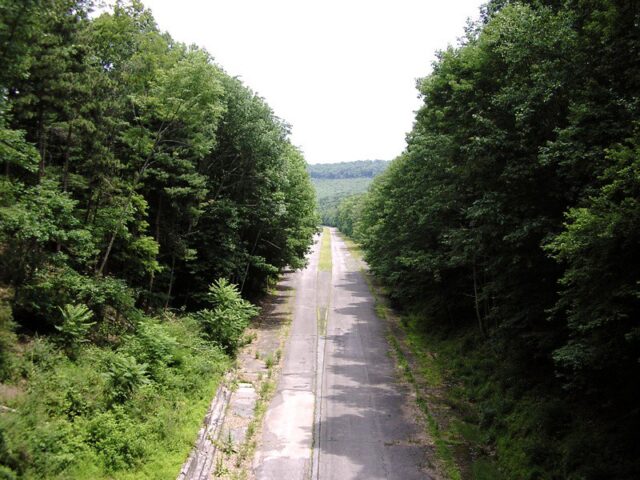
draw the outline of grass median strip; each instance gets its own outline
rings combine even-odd
[[[332,269],[331,239],[331,235],[329,227],[324,227],[321,240],[320,255],[319,263],[318,267],[319,271],[331,271]]]

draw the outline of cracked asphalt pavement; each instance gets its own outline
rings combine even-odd
[[[347,247],[335,230],[331,229],[332,271],[328,272],[319,271],[320,240],[316,243],[310,255],[308,266],[297,273],[292,283],[296,290],[291,331],[286,347],[282,370],[276,393],[266,413],[261,438],[254,460],[254,475],[257,480],[300,480],[304,479],[341,480],[355,479],[406,480],[433,478],[426,472],[427,456],[420,425],[412,417],[414,410],[408,388],[401,382],[389,352],[384,321],[376,316],[374,299],[357,262],[351,256]]]

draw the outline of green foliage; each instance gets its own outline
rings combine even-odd
[[[0,381],[4,380],[12,374],[13,368],[13,358],[12,351],[16,342],[16,337],[13,331],[15,325],[13,321],[10,307],[8,303],[0,298]]]
[[[127,339],[123,351],[147,366],[150,377],[157,380],[165,373],[167,367],[173,367],[178,361],[178,352],[179,346],[178,341],[173,335],[172,337],[160,323],[147,322],[140,323],[135,334]]]
[[[62,324],[55,327],[60,333],[60,342],[69,354],[75,352],[79,344],[88,341],[87,335],[92,326],[96,323],[91,321],[94,313],[90,311],[87,306],[82,304],[76,305],[67,304],[60,311],[62,318]]]
[[[25,141],[25,135],[24,131],[8,129],[4,127],[4,118],[5,114],[0,110],[0,157],[6,165],[17,166],[22,168],[27,171],[34,173],[37,169],[38,159],[36,149],[29,143]],[[3,105],[0,99],[0,109]]]
[[[209,339],[222,348],[229,354],[234,354],[241,345],[244,331],[248,325],[251,318],[257,315],[259,310],[249,302],[241,298],[237,286],[230,284],[226,279],[220,278],[210,286],[209,301],[214,308],[201,310],[194,315],[202,325],[203,330]]]
[[[342,232],[354,240],[360,240],[360,220],[362,216],[362,212],[366,199],[366,194],[360,194],[347,197],[340,202],[337,208],[336,223],[336,227]]]
[[[101,348],[85,343],[78,346],[76,358],[72,361],[60,352],[52,341],[41,338],[24,346],[23,354],[14,358],[17,370],[26,376],[17,382],[15,389],[28,380],[29,389],[17,396],[3,398],[0,391],[0,403],[15,409],[15,413],[0,415],[0,462],[21,478],[70,478],[87,479],[128,478],[175,478],[191,446],[221,375],[229,367],[229,361],[219,348],[204,339],[198,323],[189,317],[179,318],[168,315],[161,320],[141,319],[136,331],[124,337],[117,349]]]
[[[330,163],[308,165],[308,171],[312,180],[321,179],[365,178],[373,178],[384,171],[387,167],[389,162],[385,160],[359,160],[361,161]]]
[[[109,394],[113,401],[121,403],[129,399],[138,388],[149,383],[147,375],[147,364],[138,362],[133,356],[122,354],[116,352],[107,359],[105,376],[108,382]]]
[[[1,465],[0,466],[0,479],[5,480],[17,480],[18,478],[16,474],[8,467]]]
[[[15,321],[32,331],[49,332],[60,307],[66,304],[84,303],[95,312],[99,331],[113,329],[113,323],[133,324],[136,315],[134,303],[147,309],[175,306],[202,307],[209,284],[219,276],[232,279],[248,297],[262,293],[267,280],[287,266],[300,266],[310,245],[316,221],[313,193],[302,155],[287,141],[288,128],[257,95],[219,68],[205,50],[180,44],[159,31],[152,16],[140,2],[120,2],[97,17],[88,15],[93,3],[82,0],[57,0],[51,3],[10,1],[1,7],[0,41],[8,68],[0,74],[0,90],[6,93],[0,102],[0,273],[0,281],[15,288]]]
[[[306,260],[305,256],[309,247],[309,239],[315,234],[319,220],[315,208],[316,204],[313,186],[306,170],[307,165],[301,153],[294,148],[290,148],[286,156],[287,164],[286,170],[287,176],[284,193],[287,200],[286,209],[284,232],[287,236],[286,243],[286,262],[289,267],[298,268],[303,266]]]
[[[346,198],[365,192],[370,184],[373,178],[382,173],[389,165],[389,161],[377,160],[370,160],[366,161],[344,162],[329,164],[321,164],[311,165],[307,167],[316,191],[318,206],[322,224],[330,226],[338,226],[339,204]]]
[[[87,424],[87,442],[96,452],[106,468],[106,472],[115,472],[136,466],[145,457],[145,442],[136,429],[136,425],[120,406],[100,414],[92,418]]]
[[[601,187],[586,203],[586,207],[577,207],[569,210],[564,230],[547,245],[548,250],[566,267],[560,281],[562,289],[554,311],[556,318],[566,316],[570,335],[569,342],[555,351],[553,355],[556,362],[561,368],[561,374],[571,385],[584,387],[601,375],[607,375],[609,379],[599,378],[599,382],[611,382],[614,373],[623,389],[626,381],[626,365],[633,364],[640,356],[640,328],[634,320],[640,295],[639,272],[630,266],[638,265],[640,240],[640,150],[637,136],[625,144],[613,147],[608,153],[611,164],[601,177]]]
[[[54,181],[46,180],[32,187],[16,182],[12,184],[7,204],[0,207],[0,240],[5,247],[0,258],[4,273],[3,279],[19,288],[30,282],[39,270],[71,254],[76,262],[84,262],[93,254],[93,246],[90,235],[73,214],[77,204],[69,195],[59,190],[59,184]],[[60,250],[52,250],[51,245],[60,245]],[[10,202],[12,197],[16,202]]]
[[[342,200],[354,195],[364,193],[370,185],[373,179],[370,177],[357,177],[353,178],[325,179],[323,178],[317,179],[312,179],[313,184],[316,191],[318,205],[318,209],[321,219],[322,225],[336,226],[337,209]]]
[[[86,0],[0,1],[0,317],[0,380],[9,384],[0,391],[0,403],[17,411],[0,415],[0,476],[26,478],[174,478],[187,455],[222,372],[230,365],[220,346],[235,352],[249,318],[258,312],[232,286],[220,282],[210,295],[209,285],[223,276],[238,284],[245,297],[261,295],[268,280],[287,267],[302,266],[316,228],[315,199],[303,156],[288,140],[288,126],[274,114],[265,101],[222,70],[205,50],[177,42],[158,28],[150,12],[138,0],[126,1],[92,15],[95,2]],[[144,316],[173,307],[193,310],[209,305],[209,295],[215,296],[212,309],[179,319],[167,314],[153,322]]]

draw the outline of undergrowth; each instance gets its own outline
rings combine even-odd
[[[124,336],[114,345],[77,344],[72,356],[67,355],[65,346],[51,338],[37,337],[23,340],[11,357],[11,368],[0,387],[0,404],[12,410],[0,413],[0,478],[46,479],[174,479],[190,450],[205,413],[223,372],[229,368],[230,360],[223,350],[204,337],[201,324],[193,318],[166,315],[161,318],[144,318],[133,333]]]
[[[425,376],[442,375],[443,380],[449,382],[445,391],[445,400],[455,421],[449,423],[447,438],[466,442],[471,450],[470,478],[477,480],[514,479],[532,480],[539,479],[582,479],[584,474],[572,473],[576,465],[563,464],[562,457],[574,457],[576,462],[584,455],[590,442],[587,425],[581,429],[571,425],[572,413],[565,404],[548,392],[522,388],[523,380],[509,376],[506,366],[501,364],[488,343],[478,338],[477,331],[471,327],[456,333],[439,331],[418,317],[408,316],[403,323],[408,343],[418,359]],[[563,435],[564,431],[572,431],[572,435]]]

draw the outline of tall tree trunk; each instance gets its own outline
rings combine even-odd
[[[87,202],[86,211],[85,209],[84,223],[87,224],[89,223],[90,214],[92,209],[93,201],[93,196],[94,195],[90,194]]]
[[[68,189],[69,171],[70,153],[71,147],[72,125],[69,123],[65,145],[64,159],[63,170],[63,191],[67,192]]]
[[[156,214],[155,225],[155,241],[160,245],[160,223],[162,208],[162,197],[159,192],[158,197],[158,205]],[[150,276],[148,290],[148,296],[146,304],[147,310],[149,312],[150,304],[150,298],[152,294],[154,285],[155,277],[155,271],[151,271]]]
[[[46,164],[47,144],[47,136],[45,131],[44,120],[44,111],[42,105],[39,106],[38,129],[38,148],[40,155],[38,171],[38,179],[41,180],[45,175]]]
[[[240,292],[242,293],[244,289],[245,283],[248,275],[249,269],[250,268],[251,258],[249,258],[246,266],[241,285]],[[255,239],[253,247],[251,251],[250,257],[252,257],[257,247],[258,242],[261,234],[261,229],[260,229]]]
[[[109,241],[105,254],[98,270],[96,273],[96,276],[100,276],[102,275],[108,260],[116,238],[118,230],[123,222],[119,222],[118,228],[114,229]]]
[[[41,132],[40,149],[39,147],[40,157],[38,169],[38,177],[40,181],[45,175],[46,169],[47,142],[47,135],[43,132]]]
[[[104,256],[99,268],[97,272],[97,277],[102,275],[108,260],[116,238],[119,230],[123,227],[126,219],[126,214],[131,206],[133,193],[133,188],[131,194],[129,194],[123,214],[117,224],[112,233]]]
[[[63,188],[63,192],[67,192],[68,188],[69,165],[70,157],[70,145],[71,141],[72,129],[71,123],[69,123],[66,139],[65,146],[64,157],[63,172],[63,182],[62,186]],[[59,252],[61,251],[61,242],[58,241],[56,244],[56,251]]]
[[[172,260],[170,274],[169,284],[167,292],[167,296],[164,307],[166,309],[168,308],[171,298],[173,285],[174,281],[174,275],[176,259],[175,253],[173,253],[172,256]]]
[[[475,257],[473,263],[473,279],[474,297],[475,309],[479,327],[480,331],[484,336],[485,330],[482,315],[480,311],[479,299],[478,296],[477,275]]]
[[[135,173],[133,183],[130,188],[129,194],[126,202],[124,211],[111,235],[109,243],[102,262],[101,263],[100,267],[96,273],[98,277],[102,274],[106,265],[119,230],[123,227],[126,220],[126,215],[131,207],[132,206],[133,196],[136,190],[139,180],[150,163],[148,158],[139,171]]]

